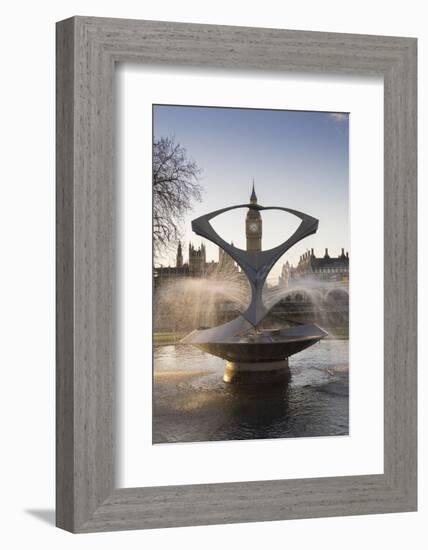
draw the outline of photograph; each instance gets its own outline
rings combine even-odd
[[[153,104],[152,109],[153,138],[152,151],[153,301],[153,397],[152,444],[340,436],[349,436],[349,294],[350,270],[349,199],[349,113],[205,106]]]

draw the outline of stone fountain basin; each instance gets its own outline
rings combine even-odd
[[[233,363],[255,363],[281,361],[309,347],[325,337],[328,333],[315,324],[304,325],[283,329],[277,329],[256,331],[244,323],[239,327],[231,327],[229,323],[213,329],[195,330],[184,338],[180,343],[193,345],[204,351]],[[223,328],[228,324],[232,332]],[[238,334],[233,334],[233,328],[237,328]],[[215,329],[223,329],[218,331]]]

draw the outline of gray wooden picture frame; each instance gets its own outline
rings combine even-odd
[[[57,23],[57,368],[56,525],[73,532],[150,528],[410,511],[417,509],[417,457],[416,284],[417,250],[416,232],[417,154],[417,43],[415,38],[358,35],[131,20],[75,17]],[[115,452],[115,211],[114,152],[114,71],[116,62],[212,67],[253,71],[335,72],[339,74],[380,75],[384,78],[384,308],[384,473],[376,475],[117,489],[114,484]]]

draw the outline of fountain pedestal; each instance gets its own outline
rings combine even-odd
[[[316,325],[302,325],[283,329],[255,331],[251,324],[241,316],[225,324],[205,330],[196,330],[182,339],[181,344],[192,344],[203,351],[221,358],[227,361],[223,378],[225,382],[238,384],[287,382],[290,377],[288,362],[289,357],[311,346],[326,336],[326,332]]]
[[[268,362],[227,362],[223,377],[224,382],[236,384],[279,384],[277,383],[287,384],[290,378],[290,373],[288,359]]]

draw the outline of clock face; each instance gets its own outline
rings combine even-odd
[[[249,226],[249,228],[250,232],[254,233],[258,231],[258,227],[257,223],[251,223]]]

